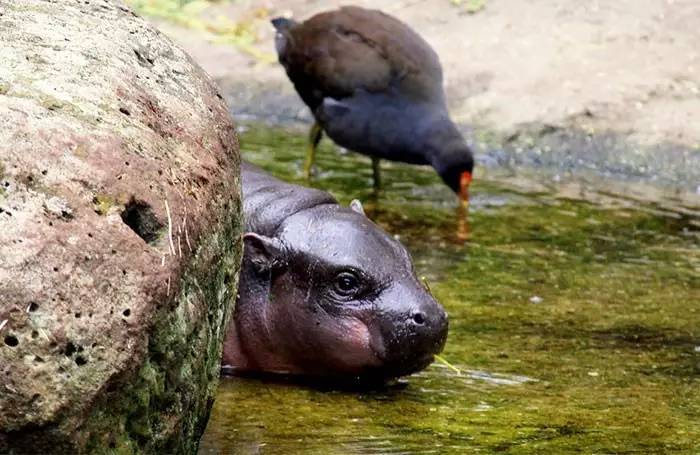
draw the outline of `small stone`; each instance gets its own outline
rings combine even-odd
[[[530,303],[537,304],[538,304],[542,303],[543,299],[539,296],[533,296],[529,299]]]
[[[70,218],[73,216],[73,212],[66,201],[64,199],[57,197],[52,197],[44,201],[44,207],[47,212],[59,218]]]

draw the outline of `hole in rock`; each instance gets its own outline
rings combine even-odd
[[[68,357],[72,356],[76,351],[77,349],[75,345],[71,342],[68,342],[65,349],[65,355]]]
[[[126,224],[147,243],[151,243],[157,240],[159,232],[164,226],[157,218],[151,206],[145,202],[132,198],[130,202],[126,204],[125,208],[121,215],[122,220]]]
[[[4,342],[7,346],[12,347],[16,347],[19,343],[19,341],[16,336],[12,335],[8,335],[4,337]]]

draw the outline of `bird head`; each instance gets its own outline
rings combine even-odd
[[[437,156],[437,160],[433,165],[444,182],[448,186],[456,193],[462,202],[466,203],[468,200],[468,190],[472,180],[472,174],[474,166],[474,159],[472,151],[464,142],[457,144],[453,143],[442,150]]]

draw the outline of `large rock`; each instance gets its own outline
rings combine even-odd
[[[207,418],[217,381],[223,332],[234,300],[239,266],[241,225],[237,139],[225,106],[211,81],[185,54],[120,3],[101,0],[70,1],[0,0],[0,335],[0,452],[101,452],[113,448],[120,452],[194,452]]]

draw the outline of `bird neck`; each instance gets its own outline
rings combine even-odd
[[[431,164],[438,172],[460,157],[455,155],[460,154],[465,147],[465,140],[446,112],[438,112],[431,116],[426,123],[426,132],[422,135],[425,142],[421,145],[426,152]]]

